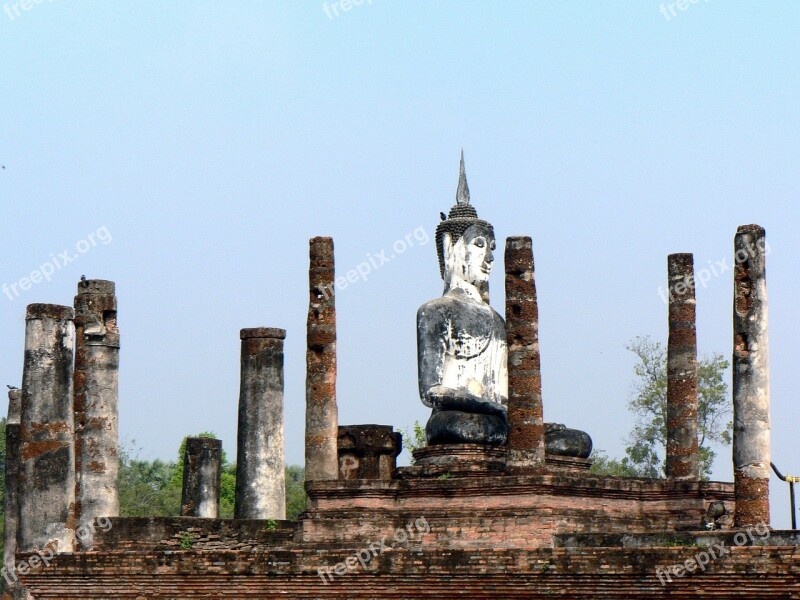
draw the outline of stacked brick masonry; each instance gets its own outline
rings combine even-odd
[[[690,530],[699,529],[710,500],[723,500],[729,511],[733,510],[733,490],[730,484],[710,482],[678,482],[596,477],[564,473],[557,475],[536,475],[513,477],[458,478],[439,480],[347,481],[312,482],[306,485],[309,496],[308,510],[299,530],[299,539],[307,543],[355,544],[389,535],[404,523],[423,516],[431,523],[431,531],[422,542],[456,548],[509,548],[537,545],[550,546],[555,533],[628,532]]]
[[[338,436],[338,412],[336,400],[337,355],[336,350],[336,318],[334,286],[335,274],[333,239],[328,237],[315,237],[310,240],[309,293],[309,304],[307,320],[306,385],[306,417],[305,452],[306,478],[316,480],[335,480],[338,476],[337,442]]]
[[[667,477],[679,479],[697,479],[699,475],[698,422],[697,346],[696,327],[696,303],[694,285],[688,286],[685,282],[694,280],[693,255],[686,253],[668,255],[669,317],[669,332],[667,354],[667,422],[666,469]]]
[[[64,600],[98,598],[142,599],[193,598],[346,598],[350,599],[467,598],[554,598],[587,599],[694,598],[702,593],[702,598],[800,599],[800,553],[796,546],[735,548],[731,555],[708,566],[704,572],[681,578],[663,585],[655,573],[657,567],[678,564],[695,555],[697,547],[625,548],[538,548],[463,550],[390,548],[360,569],[323,584],[316,569],[343,561],[352,553],[347,550],[305,549],[262,551],[111,552],[62,555],[47,570],[25,577],[33,598],[58,598]]]
[[[663,588],[654,569],[679,563],[694,555],[699,547],[679,541],[664,542],[664,547],[626,547],[617,539],[607,542],[618,547],[593,547],[585,541],[561,548],[567,535],[619,534],[695,529],[710,500],[722,500],[732,509],[732,485],[712,482],[675,482],[593,477],[583,474],[562,473],[509,477],[397,480],[346,480],[308,482],[309,509],[299,523],[178,518],[113,519],[111,529],[98,533],[96,551],[58,555],[50,564],[23,577],[33,598],[126,598],[135,599],[198,598],[548,598],[557,595],[572,598],[688,597],[702,588],[707,598],[733,598],[742,593],[751,598],[800,598],[800,556],[795,545],[734,548],[731,554],[709,566],[703,574],[677,579]],[[324,583],[317,569],[330,569],[372,543],[384,540],[387,547],[364,564]],[[393,533],[424,516],[430,531],[395,543]]]
[[[542,387],[538,331],[539,323],[531,237],[509,237],[506,242],[505,255],[506,326],[508,350],[508,377],[509,467],[513,469],[524,469],[541,470],[545,465],[545,446],[542,397]]]
[[[134,551],[144,552],[181,550],[188,546],[194,551],[222,550],[267,551],[284,545],[294,539],[295,523],[287,521],[237,520],[205,519],[188,517],[174,518],[139,517],[135,518],[110,518],[111,527],[106,531],[97,531],[95,549],[104,552]]]

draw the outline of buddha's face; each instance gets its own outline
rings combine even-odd
[[[452,255],[452,275],[457,277],[473,285],[477,285],[488,281],[494,258],[493,253],[496,247],[494,235],[491,229],[481,225],[473,225],[466,230],[453,247]]]

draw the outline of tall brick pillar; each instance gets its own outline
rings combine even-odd
[[[4,534],[4,548],[3,565],[13,564],[16,549],[19,514],[18,486],[19,470],[20,421],[22,390],[13,389],[9,391],[9,404],[6,427],[5,495],[4,516],[5,525]]]
[[[20,432],[19,498],[19,519],[17,539],[17,552],[28,552],[52,544],[58,552],[72,552],[75,529],[74,501],[75,497],[73,398],[74,325],[72,307],[44,304],[32,304],[27,307]]]
[[[201,437],[189,437],[186,441],[184,461],[181,512],[182,516],[209,518],[215,519],[219,517],[222,444],[221,440]]]
[[[668,255],[669,316],[668,321],[669,330],[667,354],[667,422],[666,477],[679,480],[699,480],[698,411],[696,314],[693,255],[689,253]]]
[[[768,320],[765,259],[767,247],[764,229],[757,225],[739,226],[734,242],[735,255],[733,321],[734,341],[733,364],[733,450],[735,501],[734,523],[737,528],[770,523],[769,492],[770,458],[770,394],[768,360]]]
[[[80,524],[87,526],[80,530],[82,536],[79,540],[85,549],[92,548],[94,527],[88,526],[99,517],[115,517],[119,515],[118,473],[118,381],[120,336],[117,324],[117,302],[114,282],[102,280],[83,280],[78,283],[78,292],[74,299],[76,339],[74,390],[76,473],[76,514]]]
[[[538,332],[538,308],[534,275],[534,263],[531,237],[509,237],[506,242],[505,253],[506,325],[508,351],[508,417],[509,425],[508,448],[508,465],[510,469],[543,469],[545,464],[545,446]]]
[[[235,519],[285,519],[286,510],[285,497],[284,416],[284,350],[285,330],[274,328],[252,328],[241,330],[241,377],[238,422],[238,441]]]
[[[336,324],[334,282],[335,278],[333,240],[329,237],[315,237],[310,240],[309,288],[310,292],[307,329],[306,431],[305,436],[305,469],[306,481],[338,479],[338,415],[336,399]]]

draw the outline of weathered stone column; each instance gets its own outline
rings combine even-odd
[[[9,404],[6,428],[5,494],[4,512],[5,518],[3,565],[13,565],[17,542],[17,536],[19,516],[18,482],[19,472],[20,419],[22,390],[13,388],[9,393]]]
[[[222,444],[221,440],[201,437],[189,437],[186,441],[184,461],[181,516],[208,518],[218,518],[220,497]]]
[[[19,496],[19,520],[16,551],[25,552],[41,549],[51,543],[58,552],[73,550],[75,519],[74,511],[75,475],[74,467],[73,380],[74,336],[73,309],[69,307],[44,304],[32,304],[27,307],[20,436]]]
[[[236,519],[285,519],[286,510],[285,497],[284,412],[284,357],[283,346],[286,333],[284,329],[270,328],[241,329],[241,377],[238,422],[237,471],[235,513]]]
[[[305,469],[306,481],[338,479],[338,415],[336,399],[336,328],[334,283],[335,277],[333,240],[329,237],[315,237],[310,240],[310,257],[309,280],[310,297],[307,324],[306,432],[305,437]]]
[[[735,501],[734,525],[740,527],[770,523],[769,496],[770,446],[770,397],[768,359],[768,320],[765,259],[767,248],[764,229],[757,225],[739,226],[734,242],[735,256],[733,321],[734,341],[733,364],[733,450]]]
[[[99,517],[115,517],[119,515],[118,474],[118,379],[120,336],[117,326],[117,302],[114,282],[102,280],[83,280],[78,283],[78,292],[74,300],[75,312],[76,342],[74,386],[76,485],[76,514],[80,524],[88,525],[80,530],[79,540],[85,548],[92,548],[94,528],[89,525]]]
[[[508,415],[509,426],[508,447],[508,465],[510,469],[543,469],[545,464],[545,446],[538,332],[538,307],[534,275],[534,263],[531,237],[510,237],[506,240],[505,255],[506,324],[506,333],[508,348]]]
[[[681,480],[699,480],[698,411],[696,317],[696,306],[693,264],[693,255],[689,253],[668,255],[668,280],[669,300],[667,364],[667,418],[666,477]]]

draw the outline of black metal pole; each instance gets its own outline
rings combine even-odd
[[[775,473],[781,480],[789,483],[792,528],[792,530],[797,530],[796,517],[795,497],[794,490],[794,485],[795,481],[800,481],[800,477],[784,476],[773,463],[769,463]]]

